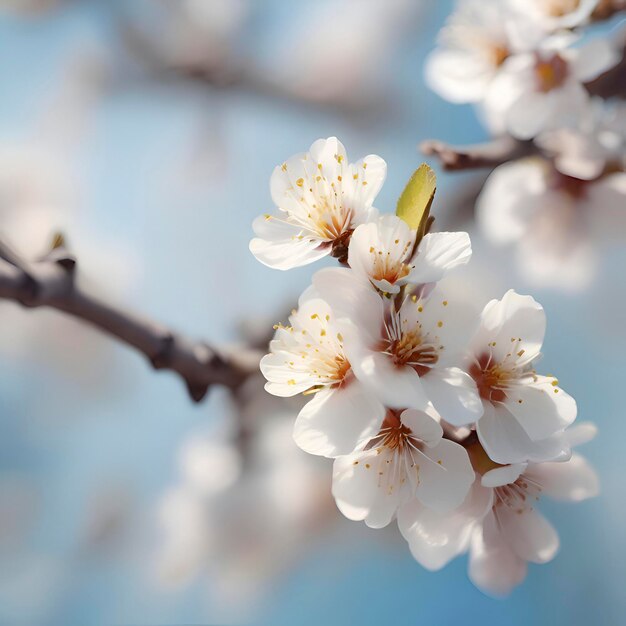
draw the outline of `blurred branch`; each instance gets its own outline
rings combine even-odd
[[[183,379],[193,401],[198,402],[204,398],[212,385],[222,385],[236,391],[258,368],[258,357],[256,352],[240,351],[236,357],[221,354],[205,343],[188,339],[150,320],[126,311],[89,294],[80,287],[75,279],[76,260],[64,249],[62,240],[57,240],[53,249],[43,258],[34,262],[25,261],[0,240],[0,298],[16,302],[27,308],[48,307],[67,314],[95,327],[143,354],[155,370],[168,370],[176,373]]]
[[[449,171],[468,170],[484,168],[492,169],[505,162],[540,152],[538,147],[531,141],[524,141],[518,140],[508,135],[504,135],[480,144],[464,146],[457,146],[433,139],[422,142],[419,147],[425,155],[437,157],[444,170]],[[622,60],[614,67],[585,85],[591,95],[607,98],[612,97],[626,97],[626,47],[622,55]]]
[[[437,157],[444,170],[450,171],[485,168],[493,168],[507,161],[532,153],[533,149],[533,142],[520,141],[508,135],[504,135],[484,143],[465,146],[453,146],[437,140],[428,140],[421,143],[419,147],[425,155]]]
[[[241,89],[286,102],[294,102],[318,108],[333,109],[343,114],[352,116],[359,115],[367,116],[390,110],[391,102],[388,98],[382,97],[367,99],[357,96],[351,98],[349,92],[343,100],[318,99],[310,97],[275,77],[271,72],[257,66],[254,58],[242,57],[232,53],[225,54],[213,63],[206,63],[201,59],[182,62],[172,62],[153,38],[130,20],[123,11],[116,13],[115,17],[121,40],[129,52],[147,68],[152,75],[164,81],[184,82],[217,89]]]

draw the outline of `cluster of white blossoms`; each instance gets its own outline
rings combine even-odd
[[[591,82],[620,63],[624,54],[624,24],[590,33],[583,27],[602,18],[607,4],[616,12],[626,6],[610,0],[460,0],[456,10],[440,34],[438,47],[426,61],[426,81],[435,92],[451,102],[474,103],[490,132],[534,143],[538,156],[518,160],[498,167],[489,178],[478,202],[478,218],[488,239],[497,244],[517,243],[520,271],[535,285],[572,289],[587,286],[593,275],[596,241],[606,241],[607,234],[623,231],[626,220],[626,104],[590,95]]]
[[[508,291],[501,300],[490,301],[479,315],[473,315],[443,287],[445,274],[470,261],[471,247],[467,232],[429,233],[433,220],[429,214],[435,191],[435,174],[424,164],[416,171],[399,199],[396,215],[379,215],[373,204],[386,175],[386,163],[373,154],[352,165],[337,138],[316,140],[308,153],[296,155],[274,170],[271,181],[272,196],[278,211],[258,218],[250,248],[262,263],[282,270],[304,265],[327,255],[335,256],[343,267],[323,268],[315,274],[285,326],[280,324],[261,365],[268,393],[286,397],[303,394],[311,397],[295,419],[294,440],[306,452],[335,459],[331,493],[344,516],[379,529],[395,519],[414,556],[425,567],[436,570],[458,555],[470,551],[470,577],[482,589],[495,594],[505,593],[522,580],[528,561],[543,563],[553,558],[558,546],[557,534],[535,508],[540,493],[576,501],[596,494],[598,487],[594,472],[582,458],[570,454],[572,445],[590,436],[592,427],[569,428],[576,417],[576,404],[554,377],[538,374],[534,369],[543,341],[546,322],[543,308],[531,297]]]

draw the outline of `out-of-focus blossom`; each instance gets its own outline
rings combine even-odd
[[[553,155],[555,168],[567,176],[585,180],[591,180],[599,177],[607,170],[624,170],[626,166],[626,105],[620,102],[607,102],[600,98],[594,98],[580,118],[576,127],[559,129],[543,133],[536,139],[536,143],[548,153]]]
[[[390,523],[399,509],[414,497],[424,505],[440,512],[450,511],[460,505],[474,479],[474,473],[467,454],[463,447],[456,443],[442,438],[443,431],[438,421],[425,412],[411,409],[401,412],[388,411],[378,434],[349,455],[337,459],[334,464],[333,475],[333,493],[338,507],[345,516],[353,520],[364,520],[367,525],[374,528],[381,528]]]
[[[144,36],[149,36],[152,43],[170,66],[213,73],[227,72],[236,48],[236,44],[241,34],[250,9],[248,0],[181,0],[175,3],[168,0],[149,0],[142,5],[138,3],[134,8],[142,9],[136,18]]]
[[[516,53],[530,50],[539,43],[544,34],[542,30],[515,14],[505,0],[460,0],[439,36],[439,46],[425,61],[425,78],[430,88],[447,100],[459,103],[483,101],[492,82],[508,58]]]
[[[556,378],[537,374],[533,365],[539,356],[545,333],[546,320],[543,308],[531,296],[521,296],[510,289],[501,300],[493,300],[484,307],[479,328],[470,344],[471,357],[468,366],[468,371],[475,381],[483,402],[484,412],[476,427],[478,436],[489,457],[498,463],[516,463],[528,461],[544,461],[567,455],[569,451],[562,435],[563,430],[575,420],[577,411],[575,400],[561,389]]]
[[[285,270],[311,263],[332,253],[334,248],[344,243],[355,227],[370,220],[378,214],[373,203],[385,179],[386,173],[386,163],[377,155],[369,155],[354,164],[350,164],[344,147],[335,137],[317,140],[307,153],[295,155],[274,170],[270,183],[272,198],[280,212],[274,215],[266,214],[256,219],[253,225],[257,237],[250,242],[250,249],[259,261],[270,267]]]
[[[277,578],[285,574],[301,554],[312,547],[312,537],[321,538],[336,519],[326,473],[321,471],[316,458],[304,453],[293,444],[292,433],[294,412],[285,411],[283,398],[280,402],[264,393],[259,379],[251,382],[255,389],[246,402],[243,418],[251,417],[245,455],[241,456],[232,434],[212,432],[208,435],[194,436],[183,446],[180,458],[181,475],[178,483],[163,496],[159,508],[159,524],[162,534],[156,559],[156,572],[161,582],[171,588],[204,576],[211,592],[213,612],[226,611],[232,618],[233,612],[244,612],[248,618],[259,600]],[[227,480],[216,482],[205,477],[221,473],[225,461]]]
[[[599,488],[598,479],[593,469],[582,456],[575,454],[566,462],[526,463],[500,466],[492,462],[478,443],[470,448],[470,456],[477,473],[476,481],[464,502],[458,509],[446,515],[425,508],[417,501],[399,513],[399,527],[414,556],[423,566],[433,570],[440,568],[457,555],[470,550],[469,574],[474,584],[484,591],[494,595],[506,595],[526,577],[527,562],[545,563],[553,559],[559,547],[558,535],[550,523],[535,508],[537,500],[544,495],[563,501],[580,501],[597,495]],[[596,428],[590,424],[582,424],[568,430],[566,434],[569,446],[576,446],[592,438]]]
[[[555,30],[563,28],[571,28],[579,26],[587,22],[599,3],[599,0],[508,0],[511,6],[522,15],[527,16],[535,20],[548,30]]]
[[[484,99],[483,108],[489,126],[496,132],[505,131],[520,139],[530,139],[545,131],[576,125],[589,103],[589,95],[583,84],[594,79],[618,63],[622,54],[609,39],[597,38],[573,48],[576,37],[569,34],[558,34],[546,39],[533,51],[514,55],[506,59],[497,75],[491,83]]]
[[[310,13],[305,13],[305,18],[294,22],[285,34],[285,44],[281,48],[280,57],[272,68],[272,74],[288,89],[303,99],[316,102],[345,104],[358,109],[380,98],[386,85],[387,68],[402,31],[421,7],[411,0],[388,0],[382,3],[377,0],[333,0],[315,4]]]
[[[626,223],[626,173],[618,171],[588,181],[566,176],[557,171],[545,160],[533,158],[500,165],[490,176],[477,202],[477,217],[486,237],[498,245],[515,244],[518,269],[529,282],[539,286],[551,286],[566,290],[574,290],[586,287],[594,276],[598,250],[623,234]]]

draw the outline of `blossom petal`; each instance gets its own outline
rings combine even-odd
[[[439,512],[451,511],[463,502],[474,479],[475,475],[466,450],[458,444],[443,438],[437,445],[431,448],[424,447],[420,455],[416,453],[414,461],[418,467],[418,483],[415,495],[424,505]]]
[[[485,410],[484,414],[477,423],[476,429],[480,441],[488,455],[494,462],[505,464],[527,462],[525,461],[541,462],[550,460],[570,458],[570,446],[563,433],[557,433],[543,440],[532,441],[514,417],[501,405],[495,407],[489,403],[485,403]]]
[[[451,102],[458,103],[476,102],[482,99],[490,82],[495,74],[496,69],[495,65],[488,63],[482,56],[477,54],[471,55],[464,51],[450,50],[437,50],[429,55],[424,65],[425,80],[429,87],[443,98]]]
[[[407,426],[417,438],[429,447],[433,447],[441,441],[443,434],[443,430],[439,422],[432,417],[427,413],[423,411],[412,409],[408,409],[402,412],[400,419],[403,425]]]
[[[515,586],[519,585],[525,578],[527,571],[526,561],[517,556],[508,545],[498,528],[494,515],[490,513],[485,519],[482,526],[476,529],[472,536],[469,563],[469,576],[474,585],[484,592],[497,597],[507,596]]]
[[[472,423],[479,419],[483,413],[483,406],[475,382],[467,373],[456,367],[449,367],[445,368],[432,368],[428,373],[420,378],[426,395],[442,418],[454,426],[460,426]]]
[[[509,411],[518,421],[532,441],[544,439],[567,427],[575,420],[577,413],[577,408],[575,400],[560,388],[556,386],[557,380],[551,377],[535,375],[533,382],[515,385],[507,391],[507,398],[504,403]]]
[[[360,383],[353,379],[338,387],[321,390],[301,409],[294,426],[294,439],[298,446],[308,453],[332,458],[352,452],[360,442],[374,434],[382,421],[385,412],[384,407],[365,391]]]
[[[555,530],[542,514],[532,508],[527,508],[521,513],[512,508],[502,505],[493,509],[505,540],[518,557],[527,561],[538,563],[545,563],[553,559],[559,547],[559,539]]]
[[[416,254],[411,261],[415,268],[410,272],[407,280],[414,283],[425,283],[436,282],[442,279],[447,272],[461,265],[467,264],[472,254],[471,244],[469,236],[466,232],[439,232],[425,235],[418,247]]]
[[[353,349],[346,342],[346,352],[357,378],[362,381],[364,385],[375,393],[382,403],[391,408],[410,408],[425,409],[428,404],[428,399],[423,389],[419,376],[415,370],[408,366],[399,367],[393,364],[387,355],[367,350],[360,347]]]
[[[393,483],[393,477],[398,475],[398,468],[394,467],[398,459],[384,448],[382,454],[377,454],[376,449],[337,458],[334,463],[332,492],[339,510],[349,519],[357,521],[364,520],[368,526],[378,528],[386,526],[393,518],[399,505],[406,494],[401,485]]]
[[[528,229],[534,212],[536,196],[544,194],[546,190],[546,169],[538,161],[531,159],[520,159],[522,160],[506,163],[496,168],[489,176],[477,200],[476,206],[478,223],[490,241],[499,245],[515,242],[524,236]]]
[[[585,444],[594,439],[597,434],[597,426],[591,422],[581,422],[572,426],[565,431],[565,437],[572,448]]]
[[[511,351],[512,345],[519,356],[517,360],[518,364],[529,362],[538,355],[544,340],[546,325],[546,317],[542,306],[530,296],[519,295],[513,290],[509,290],[501,300],[492,300],[485,306],[481,318],[481,325],[472,341],[472,348],[474,353],[491,352],[498,363],[504,360]]]
[[[581,82],[587,82],[596,78],[618,63],[621,58],[621,54],[616,47],[609,39],[597,37],[587,43],[579,48],[573,50],[574,57],[571,63],[573,71],[577,79]]]
[[[526,469],[528,465],[525,463],[520,463],[516,464],[505,465],[485,472],[481,479],[481,484],[485,487],[492,488],[509,484],[515,482]]]
[[[253,255],[263,264],[274,269],[285,270],[300,266],[309,264],[329,254],[331,250],[321,239],[308,236],[301,236],[301,228],[296,224],[285,222],[283,216],[260,216],[253,222],[253,227],[258,237],[251,240],[249,248]]]
[[[439,570],[453,558],[467,550],[472,532],[476,524],[492,506],[492,490],[484,488],[477,479],[472,485],[463,503],[456,509],[443,513],[430,509],[414,498],[398,509],[398,528],[409,545],[412,555],[424,567],[430,570]]]
[[[599,491],[599,480],[597,474],[585,458],[577,454],[573,454],[570,460],[565,462],[554,462],[531,465],[525,473],[540,485],[543,494],[559,500],[574,501],[580,501],[598,495]]]
[[[379,339],[383,315],[383,303],[380,297],[366,284],[360,280],[355,272],[348,268],[325,268],[315,273],[313,277],[313,284],[320,294],[330,305],[336,317],[349,319],[358,331],[359,335],[364,335],[375,342]]]

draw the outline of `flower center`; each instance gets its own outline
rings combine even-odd
[[[392,410],[388,410],[379,432],[376,436],[369,441],[365,448],[367,450],[375,448],[384,447],[391,451],[402,453],[408,447],[419,449],[420,443],[418,439],[413,436],[412,432],[408,427],[401,423],[398,413]]]
[[[439,356],[437,347],[426,340],[419,326],[404,330],[400,314],[392,314],[389,321],[385,323],[384,332],[385,337],[381,342],[379,350],[390,357],[396,366],[411,366],[421,376],[427,373],[432,366],[437,363]]]
[[[369,252],[372,256],[372,277],[376,280],[385,280],[392,284],[405,277],[409,274],[412,268],[409,264],[405,263],[404,260],[410,252],[413,246],[414,241],[408,240],[401,249],[392,251],[381,249],[371,246]],[[400,243],[397,239],[395,243]]]
[[[534,69],[537,89],[541,92],[546,93],[561,86],[565,81],[568,75],[568,64],[560,55],[555,53],[550,58],[542,58],[537,55]]]
[[[492,63],[495,67],[500,67],[509,56],[510,54],[509,49],[503,44],[495,44],[489,48],[489,56]]]
[[[561,17],[575,11],[580,5],[580,0],[548,0],[546,3],[546,13],[552,17]]]
[[[533,509],[533,503],[539,500],[539,496],[542,490],[539,484],[523,474],[513,483],[494,488],[495,501],[493,509],[496,514],[499,508],[506,507],[516,513],[520,514]]]
[[[517,377],[515,372],[499,363],[494,363],[492,355],[484,353],[469,367],[469,373],[476,383],[479,393],[482,398],[491,402],[503,402],[506,398],[506,390],[510,381]]]

